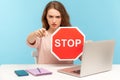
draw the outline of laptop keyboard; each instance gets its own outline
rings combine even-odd
[[[74,72],[72,73],[80,74],[80,70],[75,70],[71,72]]]

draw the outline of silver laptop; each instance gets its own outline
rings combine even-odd
[[[94,74],[108,71],[112,69],[112,62],[114,50],[115,42],[114,40],[107,40],[105,41],[97,41],[95,42],[85,43],[83,50],[82,59],[82,61],[81,65],[76,66],[68,68],[60,69],[57,71],[59,72],[75,76],[80,77],[82,77]]]

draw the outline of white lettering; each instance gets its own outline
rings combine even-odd
[[[81,44],[81,40],[79,39],[74,39],[76,40],[72,39],[67,39],[69,40],[65,39],[56,39],[55,42],[55,47],[67,47],[65,46],[72,47],[79,47],[77,46]]]
[[[73,39],[69,39],[67,43],[69,47],[73,47],[74,45],[74,40]]]
[[[61,40],[63,43],[63,47],[65,47],[65,42],[66,44],[67,39],[61,39]]]
[[[81,40],[80,39],[76,39],[75,42],[75,47],[77,47],[80,43],[81,45]]]
[[[56,47],[60,47],[61,46],[60,41],[61,40],[57,39],[55,41],[56,44],[55,45]]]

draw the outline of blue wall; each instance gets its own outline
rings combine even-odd
[[[34,63],[34,60],[32,56],[31,57],[31,53],[34,49],[31,48],[26,45],[26,38],[29,33],[37,29],[41,28],[41,17],[43,10],[43,9],[45,6],[50,0],[0,0],[0,64],[29,64]],[[120,44],[119,38],[120,40],[120,0],[73,0],[58,0],[64,4],[71,18],[71,22],[73,26],[78,26],[83,32],[86,36],[86,40],[92,40],[96,41],[101,40],[105,40],[114,39],[116,42],[115,50],[114,54],[114,58],[113,63],[116,64],[120,64],[120,56],[119,52]],[[78,60],[74,62],[76,63],[80,62]]]

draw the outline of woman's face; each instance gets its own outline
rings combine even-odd
[[[47,13],[47,20],[50,27],[49,29],[55,30],[60,26],[61,22],[61,15],[59,11],[55,9],[51,8],[53,9],[49,9]]]

